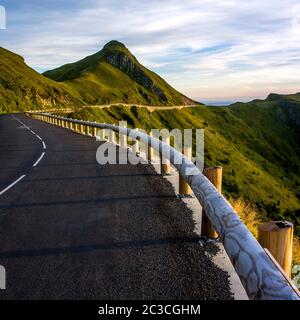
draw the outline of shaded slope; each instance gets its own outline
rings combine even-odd
[[[115,41],[111,41],[100,51],[77,62],[65,65],[59,68],[44,73],[44,75],[56,81],[63,82],[78,91],[85,101],[90,104],[101,104],[121,102],[126,103],[132,103],[152,105],[178,105],[195,104],[195,102],[181,94],[172,87],[158,75],[142,66],[138,61],[122,43]]]

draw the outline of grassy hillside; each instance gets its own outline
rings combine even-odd
[[[223,166],[224,174],[223,186],[225,195],[229,198],[242,199],[254,206],[261,220],[285,218],[295,223],[295,231],[300,237],[300,143],[299,139],[300,127],[297,121],[297,117],[300,113],[299,105],[282,105],[274,101],[257,101],[247,104],[236,104],[230,107],[209,107],[201,106],[193,108],[186,108],[179,110],[158,110],[150,113],[146,108],[115,106],[103,109],[89,107],[69,115],[76,118],[117,124],[119,120],[126,120],[129,126],[143,128],[147,130],[154,128],[205,128],[205,160],[206,166],[219,165]]]
[[[77,62],[65,65],[59,68],[44,73],[45,76],[57,81],[65,83],[69,87],[78,92],[85,102],[91,105],[113,103],[131,103],[151,105],[179,105],[194,104],[195,102],[178,92],[159,76],[141,65],[138,61],[123,44],[116,41],[111,41],[100,51]]]
[[[32,109],[44,109],[75,106],[84,104],[77,94],[63,84],[57,83],[44,77],[26,65],[22,57],[0,47],[0,112],[10,112],[27,110]]]

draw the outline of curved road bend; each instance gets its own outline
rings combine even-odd
[[[95,158],[96,150],[100,143],[90,138],[18,114],[0,116],[0,194],[0,260],[0,264],[6,268],[7,278],[7,290],[0,290],[0,299],[231,299],[227,274],[215,266],[198,243],[190,211],[183,202],[175,197],[171,184],[159,176],[150,165],[98,165]],[[22,176],[26,176],[9,188],[8,187]]]

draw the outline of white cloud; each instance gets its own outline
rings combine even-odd
[[[39,69],[47,69],[79,59],[100,49],[108,40],[117,39],[124,42],[142,63],[158,72],[178,89],[195,98],[202,99],[231,99],[237,97],[248,97],[265,96],[270,91],[298,91],[299,76],[297,72],[300,66],[300,8],[298,0],[267,0],[263,2],[259,0],[248,1],[240,0],[186,0],[147,1],[131,0],[126,1],[106,0],[97,0],[78,1],[79,7],[69,8],[71,2],[64,0],[66,7],[56,7],[45,8],[40,4],[20,10],[16,7],[10,11],[12,21],[5,33],[0,33],[2,46],[24,55],[30,65]]]

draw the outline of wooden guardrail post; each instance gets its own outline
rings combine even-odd
[[[105,134],[106,136],[105,129],[105,128],[101,129],[100,128],[99,135],[99,139],[103,141],[104,139],[105,141]]]
[[[111,143],[114,143],[115,145],[116,141],[116,135],[115,131],[111,130]]]
[[[135,149],[134,151],[137,156],[140,156],[140,143],[139,139],[137,139],[133,142],[135,142],[134,147],[135,145]],[[136,131],[139,131],[139,128],[135,128]]]
[[[218,166],[216,167],[211,167],[204,169],[204,174],[216,188],[221,194],[222,190],[222,167]],[[203,209],[202,214],[201,235],[208,238],[212,239],[216,239],[218,238],[218,234],[217,233],[213,227],[204,210]]]
[[[115,132],[111,129],[109,129],[108,132],[108,142],[113,143],[115,143]]]
[[[97,136],[97,128],[96,127],[92,127],[92,136],[95,137]]]
[[[89,135],[89,127],[87,124],[85,127],[85,134],[88,135]]]
[[[127,148],[127,135],[121,134],[119,134],[119,138],[120,146],[123,148]]]
[[[160,152],[160,159],[161,175],[170,175],[171,171],[171,169],[170,160],[163,157],[162,152]],[[162,138],[162,142],[166,143],[166,144],[170,145],[170,137],[168,136],[169,137],[164,137]]]
[[[186,181],[184,177],[179,172],[179,195],[182,196],[190,196],[192,192],[192,191],[189,185]],[[182,153],[190,160],[192,159],[192,149],[189,145],[188,147],[185,146]]]
[[[121,148],[127,148],[127,135],[119,133],[119,141]]]
[[[292,261],[293,232],[293,224],[287,221],[272,221],[258,225],[258,240],[262,247],[268,249],[269,251],[275,259],[285,272],[289,279],[291,277]]]
[[[154,151],[152,147],[151,146],[151,141],[150,144],[148,142],[147,151],[147,159],[150,163],[153,159],[154,155]],[[153,136],[152,131],[150,131],[149,134],[149,135],[152,139]]]

